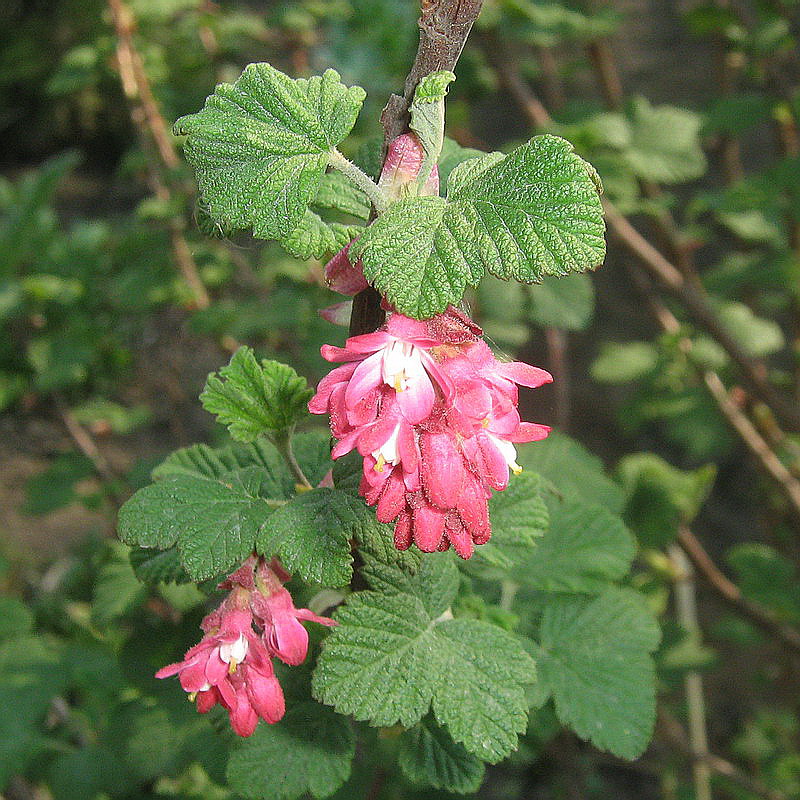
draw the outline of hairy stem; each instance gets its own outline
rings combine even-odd
[[[387,204],[387,199],[383,190],[365,173],[356,165],[345,157],[338,149],[332,148],[329,152],[329,164],[347,177],[353,184],[367,195],[376,213],[379,214],[386,210]]]
[[[304,473],[295,456],[293,451],[291,439],[292,431],[287,431],[273,436],[272,440],[276,448],[283,457],[297,482],[306,489],[313,489],[312,485]]]

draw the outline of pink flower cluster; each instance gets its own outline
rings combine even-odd
[[[232,727],[239,736],[248,737],[254,732],[259,718],[273,724],[282,718],[285,710],[284,697],[271,661],[275,656],[288,665],[298,665],[306,658],[308,647],[308,634],[299,620],[313,621],[328,626],[336,624],[333,620],[316,615],[306,608],[297,609],[283,584],[290,577],[275,559],[269,564],[253,555],[219,587],[230,592],[219,607],[203,619],[201,626],[205,634],[199,644],[189,649],[181,662],[169,665],[156,672],[157,679],[178,675],[182,687],[196,703],[199,713],[207,713],[217,702],[227,709]]]
[[[506,488],[510,471],[519,472],[514,444],[545,439],[550,427],[521,421],[518,410],[518,385],[534,388],[553,380],[547,371],[519,362],[499,362],[480,336],[481,332],[472,320],[451,307],[446,313],[422,322],[393,312],[382,330],[348,339],[344,348],[323,345],[322,356],[332,362],[344,362],[322,380],[308,407],[313,414],[329,414],[332,434],[338,440],[331,455],[335,459],[355,449],[364,457],[360,491],[369,505],[377,505],[377,518],[384,523],[395,522],[395,545],[404,550],[413,542],[426,553],[453,547],[463,559],[472,556],[473,545],[488,542],[491,532],[487,503],[492,491]]]

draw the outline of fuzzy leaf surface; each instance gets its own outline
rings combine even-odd
[[[365,277],[401,312],[416,318],[426,318],[444,310],[448,304],[459,302],[467,286],[475,286],[487,271],[499,277],[528,283],[539,282],[547,275],[565,275],[598,267],[605,255],[604,226],[598,190],[590,166],[574,153],[570,144],[557,136],[546,135],[535,138],[505,156],[496,152],[462,162],[449,174],[447,198],[419,197],[396,202],[366,230],[355,246],[354,255],[362,257]]]
[[[264,470],[255,466],[225,472],[216,478],[187,475],[176,475],[139,490],[121,508],[118,520],[119,539],[128,544],[165,550],[176,544],[182,565],[193,580],[205,580],[227,570],[245,559],[253,549],[257,537],[274,506],[267,498]]]
[[[218,421],[227,426],[233,438],[245,442],[251,442],[263,433],[288,430],[307,412],[307,403],[313,393],[307,382],[290,367],[277,361],[263,360],[259,363],[251,348],[243,346],[234,353],[229,364],[221,369],[218,375],[213,373],[208,377],[205,388],[200,398],[205,409],[218,417]]]
[[[461,744],[454,742],[446,729],[437,723],[429,714],[415,726],[401,734],[398,762],[401,769],[406,777],[414,784],[421,787],[430,787],[450,792],[466,794],[476,792],[482,782],[485,770],[483,762],[464,748]]]
[[[299,494],[272,513],[256,542],[258,552],[268,556],[278,554],[289,572],[297,572],[306,580],[333,586],[341,586],[348,583],[352,575],[352,558],[350,551],[349,539],[358,535],[362,525],[369,524],[372,515],[360,499],[335,489],[319,488]]]
[[[604,590],[611,581],[621,579],[628,571],[635,553],[635,542],[622,520],[602,506],[589,504],[570,499],[560,503],[553,503],[549,528],[514,571],[515,579],[527,587],[552,592],[599,592]]]
[[[540,647],[536,652],[543,702],[548,692],[553,695],[558,719],[582,737],[622,758],[633,759],[641,754],[650,740],[655,719],[655,672],[651,653],[659,644],[660,632],[656,621],[644,605],[644,599],[631,590],[610,590],[593,599],[564,596],[552,598],[544,609],[540,632]]]
[[[188,137],[184,147],[187,160],[195,170],[203,200],[213,218],[226,228],[241,230],[251,227],[256,237],[281,239],[291,234],[315,196],[328,163],[329,151],[340,143],[352,129],[366,93],[359,87],[346,87],[333,69],[309,79],[292,79],[266,63],[250,64],[234,84],[219,84],[200,112],[180,118],[175,125],[175,131]]]
[[[518,733],[523,731],[528,720],[524,686],[535,681],[535,664],[514,635],[485,622],[434,616],[453,595],[457,574],[451,584],[439,574],[426,576],[423,568],[405,579],[416,587],[402,592],[403,579],[391,576],[404,570],[390,565],[376,577],[375,565],[370,565],[365,576],[378,590],[355,592],[335,614],[339,624],[325,640],[313,680],[314,696],[344,714],[350,714],[375,726],[414,725],[432,708],[439,723],[446,724],[453,739],[479,758],[493,762],[499,761],[516,747]]]

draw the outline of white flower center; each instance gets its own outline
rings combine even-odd
[[[487,434],[500,451],[507,463],[509,467],[514,474],[519,474],[524,470],[516,461],[517,452],[512,442],[507,441],[487,432]]]
[[[398,440],[400,427],[399,423],[394,429],[392,433],[385,443],[370,454],[376,459],[376,464],[374,468],[377,472],[382,472],[385,465],[389,463],[392,467],[401,461],[398,450]]]
[[[382,371],[382,377],[385,383],[391,386],[398,392],[407,390],[410,381],[424,374],[425,370],[420,349],[412,344],[400,341],[394,341],[386,349],[383,356]]]
[[[239,664],[245,659],[248,649],[248,642],[244,635],[240,634],[237,640],[232,643],[223,643],[219,648],[220,659],[224,662],[230,664]]]

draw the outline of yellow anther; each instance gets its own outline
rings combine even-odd
[[[231,674],[235,673],[238,665],[238,663],[235,658],[231,658],[228,669],[229,674]]]
[[[402,375],[396,375],[394,382],[394,388],[396,392],[401,392],[404,390],[402,385],[403,377]]]
[[[490,418],[486,417],[481,421],[482,428],[488,428],[490,424],[489,419]]]
[[[381,473],[384,471],[384,466],[386,462],[384,456],[381,454],[379,454],[375,464],[374,469],[376,472]]]
[[[517,464],[513,464],[515,465],[511,465],[511,469],[514,474],[517,475],[521,474],[523,471],[523,467]]]
[[[190,692],[187,697],[189,702],[193,703],[196,699],[198,693],[196,692]]]

